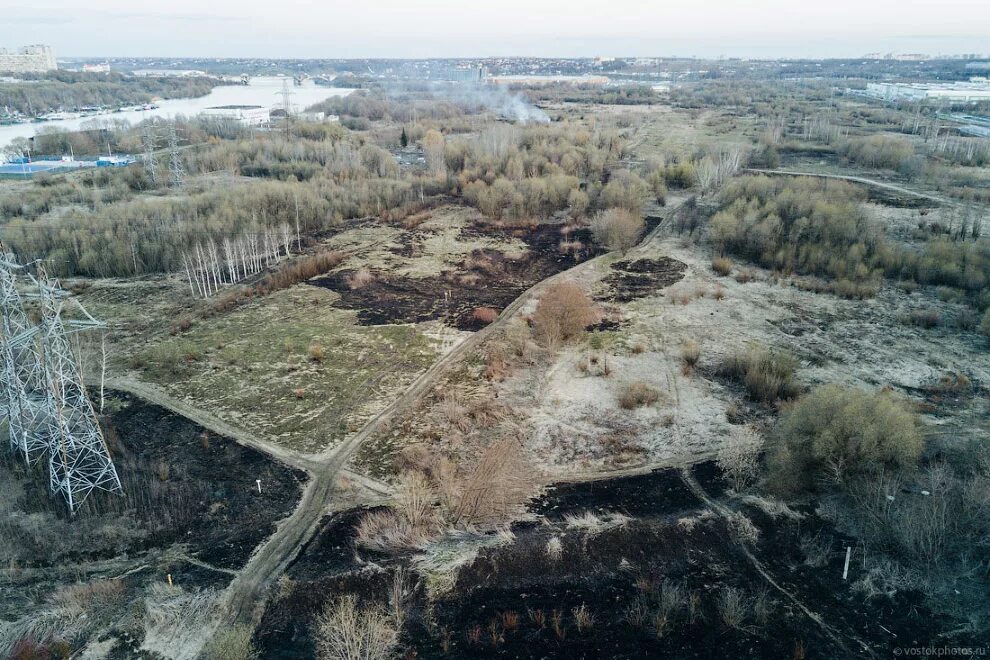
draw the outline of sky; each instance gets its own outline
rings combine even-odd
[[[510,0],[477,2],[441,0],[174,0],[153,3],[137,0],[0,0],[0,48],[39,43],[51,44],[59,57],[120,56],[323,58],[397,58],[501,56],[582,57],[604,56],[855,57],[871,52],[947,54],[968,53],[990,54],[990,0]]]

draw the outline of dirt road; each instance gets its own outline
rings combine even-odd
[[[891,191],[917,198],[924,199],[951,206],[964,206],[963,202],[940,196],[919,192],[897,185],[857,176],[774,169],[757,169],[751,168],[744,170],[745,172],[770,175],[799,176],[848,181]]]

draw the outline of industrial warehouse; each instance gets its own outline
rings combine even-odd
[[[16,53],[0,47],[0,72],[9,73],[42,73],[58,69],[53,49],[46,45],[31,45],[20,48]]]

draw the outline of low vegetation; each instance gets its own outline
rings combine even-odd
[[[754,400],[766,403],[773,403],[781,400],[792,399],[800,393],[801,387],[795,379],[795,373],[798,365],[794,357],[782,351],[772,351],[762,346],[754,345],[745,350],[731,355],[722,362],[718,369],[719,374],[742,384]]]

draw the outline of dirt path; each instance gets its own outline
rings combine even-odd
[[[897,185],[857,176],[774,169],[758,169],[750,168],[743,171],[751,173],[788,176],[799,176],[848,181],[888,190],[917,198],[931,201],[950,206],[964,206],[963,202],[940,196],[920,192]]]
[[[264,440],[241,428],[230,424],[207,412],[185,401],[175,398],[165,390],[153,384],[141,381],[131,376],[107,377],[106,388],[122,391],[187,418],[211,432],[234,439],[238,443],[265,453],[292,467],[310,471],[320,465],[304,455]]]

